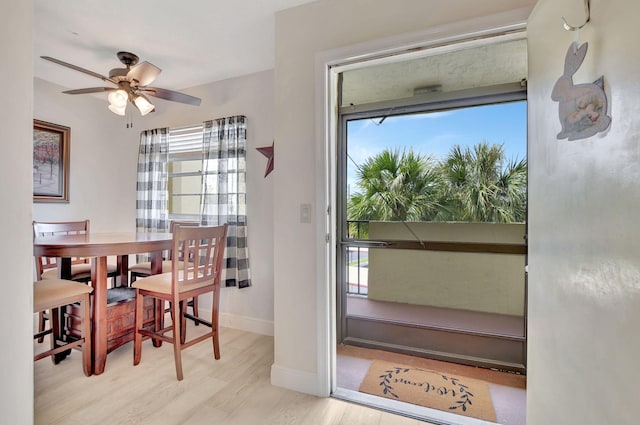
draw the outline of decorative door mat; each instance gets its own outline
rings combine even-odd
[[[487,382],[464,377],[459,377],[440,373],[436,371],[382,361],[375,360],[371,365],[358,391],[374,395],[480,419],[496,422],[496,416]]]

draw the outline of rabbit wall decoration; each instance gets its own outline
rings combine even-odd
[[[563,74],[554,85],[551,96],[552,100],[559,102],[559,117],[563,130],[557,135],[558,139],[576,140],[590,137],[608,128],[612,119],[607,115],[608,109],[607,99],[603,87],[603,77],[598,78],[594,83],[574,84],[572,77],[583,62],[588,48],[588,43],[583,43],[579,48],[574,41],[570,46],[566,54]]]

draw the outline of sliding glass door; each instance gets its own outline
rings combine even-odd
[[[413,97],[361,103],[348,100],[357,89],[356,78],[345,74],[342,79],[339,130],[339,180],[338,342],[481,366],[524,372],[526,368],[526,222],[527,200],[526,123],[526,84],[520,80],[484,86],[481,81],[472,87],[447,88],[446,84],[433,84],[415,89]],[[488,74],[498,63],[488,61],[483,72]],[[522,48],[522,43],[499,47],[506,50]]]

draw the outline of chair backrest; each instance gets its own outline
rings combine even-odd
[[[200,222],[196,221],[171,220],[170,223],[170,232],[174,234],[174,230],[177,225],[184,226],[190,226],[192,227],[197,226],[195,227],[200,226]],[[172,255],[172,250],[169,254],[168,259],[171,260],[173,256]]]
[[[83,221],[61,222],[41,222],[33,221],[33,225],[34,237],[64,235],[85,234],[89,234],[90,220],[81,220]],[[36,257],[36,265],[37,277],[39,280],[44,270],[55,268],[57,267],[56,260],[54,257]],[[90,261],[85,258],[72,258],[72,264],[80,264],[87,263]]]
[[[220,226],[183,226],[177,223],[173,230],[173,237],[172,252],[177,253],[172,260],[172,291],[174,295],[178,292],[178,285],[215,286],[220,286],[220,274],[224,252],[226,246],[227,224]]]

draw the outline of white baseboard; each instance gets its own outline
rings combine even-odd
[[[283,367],[273,364],[271,368],[271,384],[280,387],[316,396],[322,396],[319,390],[319,380],[317,374]]]
[[[255,318],[227,313],[219,312],[219,326],[228,328],[237,329],[249,332],[270,336],[274,336],[274,322]],[[200,307],[199,311],[200,317],[210,317],[212,312],[201,308]]]

